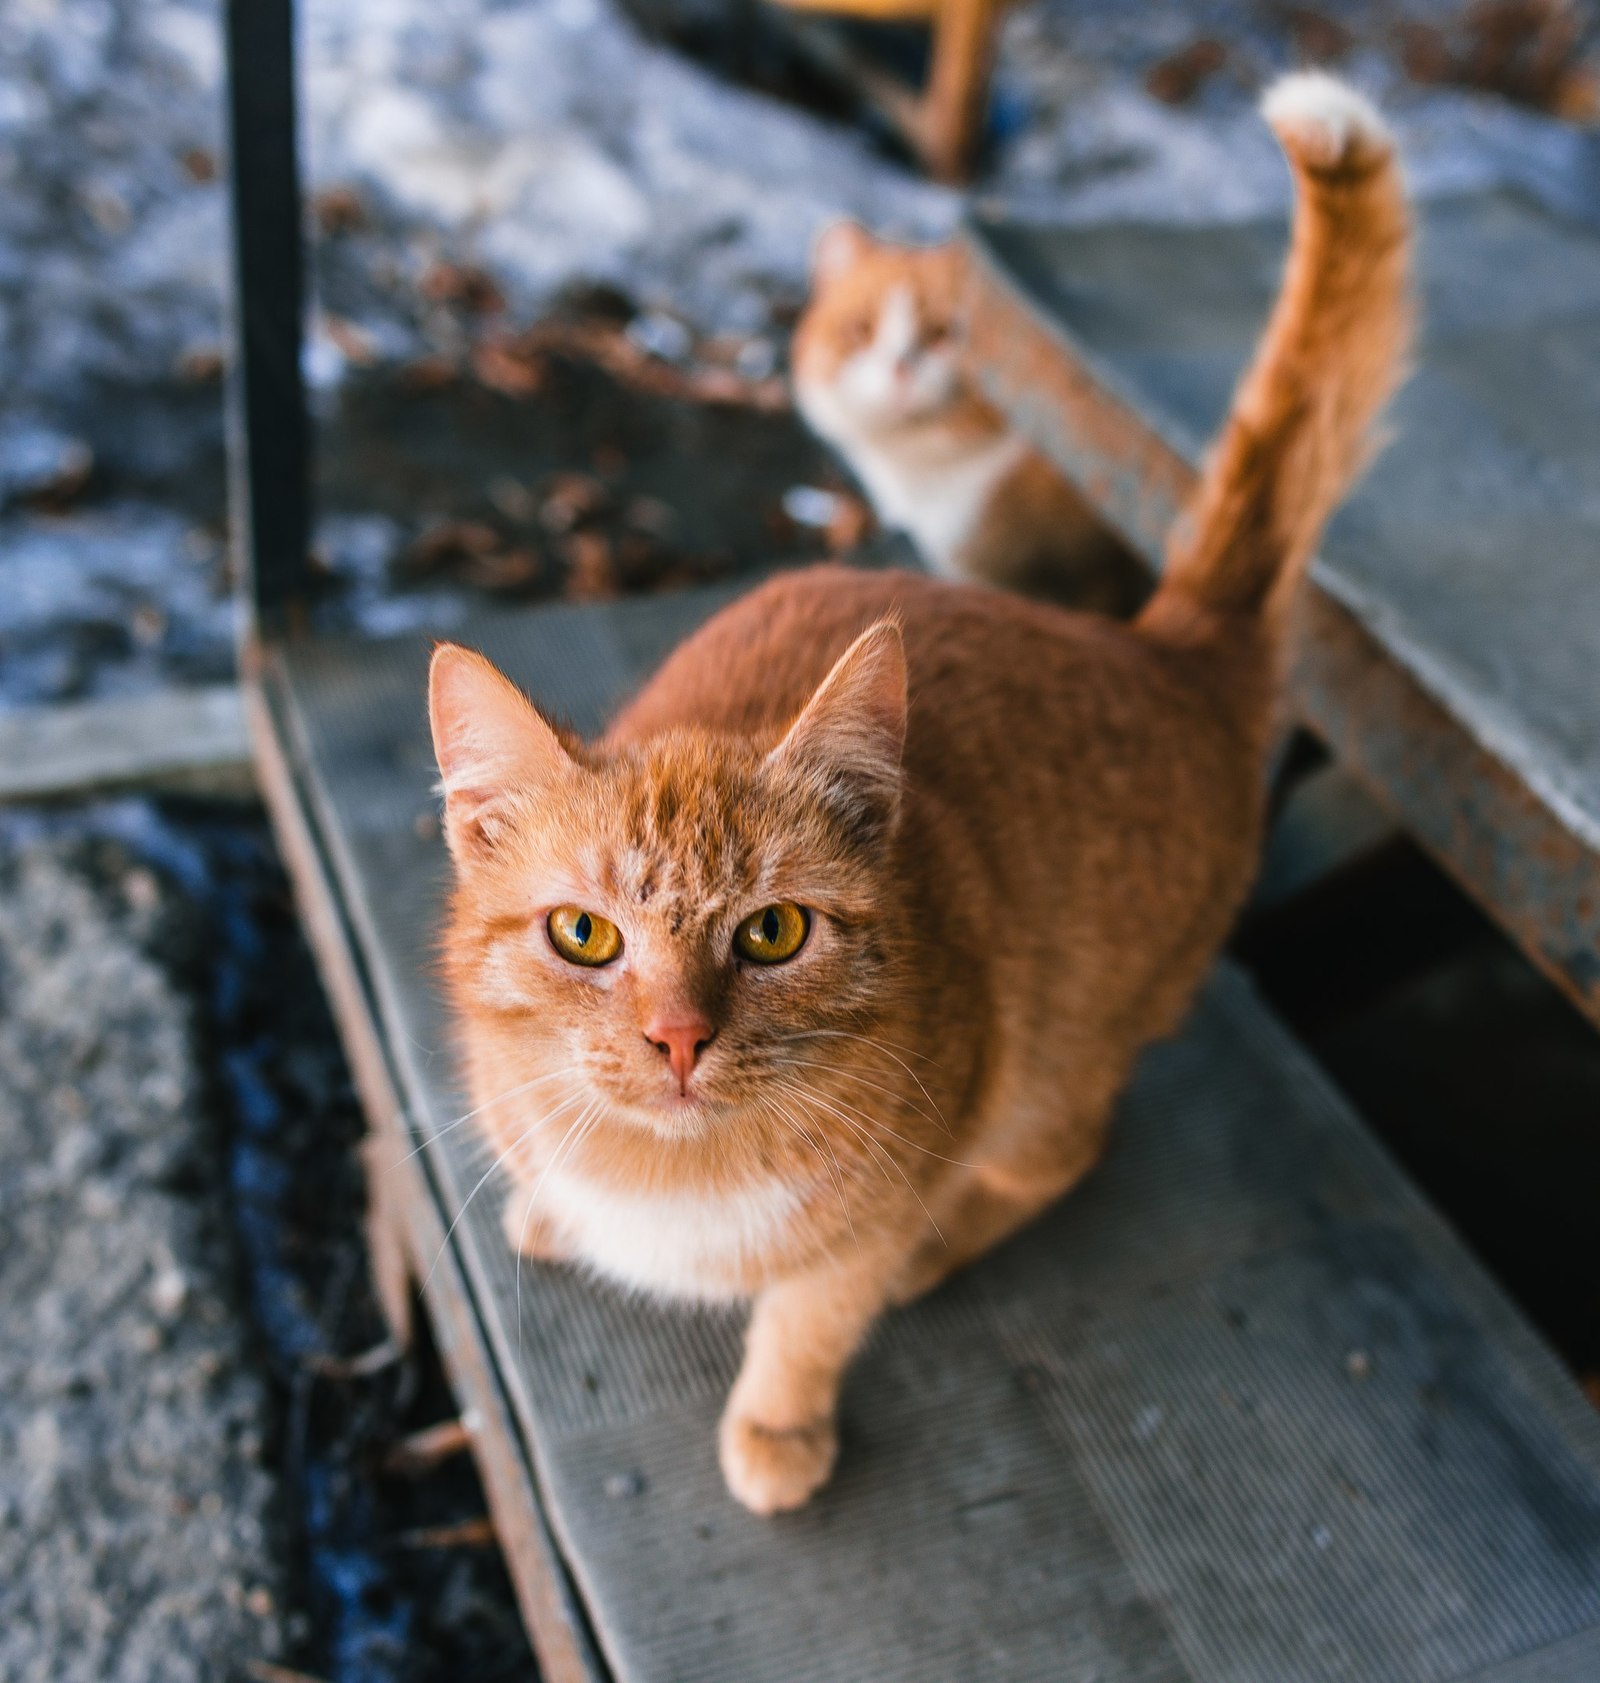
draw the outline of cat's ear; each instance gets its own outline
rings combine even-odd
[[[902,782],[902,760],[907,718],[907,683],[904,650],[898,623],[886,618],[866,629],[842,655],[769,758],[774,765],[820,785],[829,800],[865,839],[881,838],[892,832],[898,816]]]
[[[458,645],[443,643],[434,650],[429,673],[429,710],[433,742],[445,799],[445,833],[453,858],[463,867],[493,850],[501,825],[505,796],[513,789],[539,788],[573,764],[558,735],[520,691],[484,657]]]
[[[854,266],[866,252],[871,243],[871,237],[857,222],[842,220],[831,224],[818,235],[812,247],[810,269],[813,282],[830,280]]]

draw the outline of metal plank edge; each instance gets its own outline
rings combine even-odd
[[[306,760],[302,733],[295,727],[293,697],[268,654],[258,654],[259,676],[245,687],[246,709],[264,797],[372,1131],[389,1146],[375,1154],[384,1160],[385,1194],[398,1199],[412,1278],[429,1280],[425,1303],[454,1394],[465,1404],[463,1415],[523,1618],[546,1683],[610,1683],[547,1518],[528,1448],[518,1426],[496,1358],[481,1334],[483,1321],[469,1274],[449,1238],[441,1201],[401,1096],[407,1085],[389,1054],[385,1026],[362,962]]]

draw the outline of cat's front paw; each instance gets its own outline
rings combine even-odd
[[[729,1410],[722,1418],[719,1437],[721,1467],[730,1492],[746,1507],[756,1514],[768,1515],[801,1507],[829,1479],[837,1457],[837,1432],[832,1418],[786,1428],[771,1427],[749,1415]]]
[[[527,1196],[514,1191],[506,1200],[502,1212],[502,1229],[513,1252],[530,1259],[550,1263],[557,1263],[570,1260],[572,1252],[552,1223],[530,1210]]]

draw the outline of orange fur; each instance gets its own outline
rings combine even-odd
[[[1125,615],[1146,594],[1145,578],[1133,554],[1097,517],[1070,483],[981,396],[962,364],[958,332],[964,258],[957,245],[917,248],[878,240],[854,224],[842,223],[824,232],[814,257],[812,297],[796,331],[792,353],[797,403],[815,430],[837,448],[861,478],[885,524],[905,528],[934,572],[1022,589],[1083,608]]]
[[[1299,77],[1269,105],[1300,187],[1284,292],[1158,594],[1132,626],[917,575],[814,569],[765,585],[691,636],[593,747],[559,735],[482,658],[446,645],[435,655],[430,698],[457,881],[448,934],[449,979],[474,1102],[515,1182],[507,1230],[530,1255],[577,1260],[661,1295],[754,1298],[745,1360],[721,1424],[722,1467],[737,1498],[762,1513],[803,1503],[832,1470],[840,1377],[873,1319],[1011,1233],[1072,1186],[1097,1160],[1114,1101],[1140,1048],[1177,1025],[1226,931],[1254,870],[1291,601],[1319,527],[1363,455],[1371,423],[1397,378],[1408,336],[1405,217],[1395,164],[1375,118],[1336,84]],[[768,968],[741,961],[731,942],[740,919],[779,900],[810,908],[812,934],[791,960]],[[623,931],[622,955],[598,970],[565,962],[544,931],[549,910],[581,904]],[[678,1080],[649,1026],[663,1011],[707,1027],[692,1076]]]

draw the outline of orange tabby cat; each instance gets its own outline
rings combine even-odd
[[[1140,1048],[1180,1021],[1252,877],[1293,605],[1318,531],[1366,455],[1371,423],[1399,378],[1409,336],[1407,213],[1388,135],[1366,102],[1329,77],[1292,76],[1264,107],[1290,156],[1300,195],[1283,291],[1155,597],[1133,626],[917,575],[819,569],[782,577],[720,614],[684,643],[596,745],[555,729],[482,657],[446,644],[435,655],[429,698],[457,882],[448,929],[448,972],[473,1098],[515,1183],[506,1226],[524,1253],[574,1262],[663,1297],[755,1299],[745,1358],[721,1423],[721,1462],[732,1493],[759,1513],[802,1504],[831,1473],[841,1374],[875,1318],[998,1242],[1075,1184],[1099,1156],[1113,1103]]]
[[[815,431],[839,450],[859,478],[884,524],[906,531],[933,572],[1025,589],[1081,607],[1121,614],[1132,611],[1147,593],[1145,574],[1133,556],[1053,465],[977,392],[961,365],[957,342],[964,259],[956,245],[920,249],[878,240],[848,221],[831,226],[819,240],[813,258],[813,295],[795,333],[792,357],[796,405]]]

